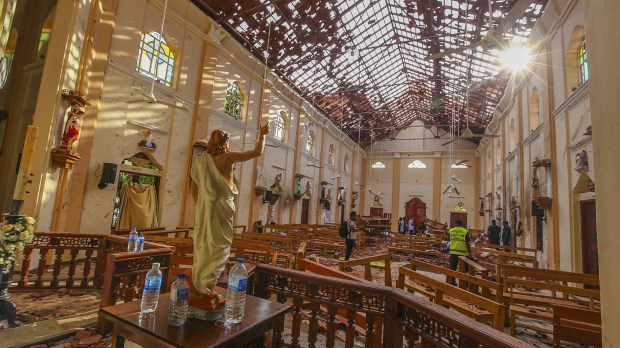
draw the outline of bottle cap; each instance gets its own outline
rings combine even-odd
[[[236,261],[236,263],[243,263],[244,261],[244,259],[242,258],[237,258]]]
[[[184,273],[180,273],[177,275],[177,279],[185,279],[185,275]]]
[[[152,264],[152,268],[160,268],[160,263],[156,263],[158,262]]]

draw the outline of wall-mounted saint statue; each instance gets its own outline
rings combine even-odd
[[[63,130],[62,145],[61,147],[71,151],[73,150],[73,144],[78,140],[80,128],[81,120],[85,113],[81,109],[80,105],[75,103],[68,109],[67,120],[65,126]]]

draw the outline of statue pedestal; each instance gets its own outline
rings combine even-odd
[[[188,300],[190,316],[199,319],[209,321],[215,321],[224,317],[225,301],[226,303],[225,297],[216,292],[214,283],[214,289],[212,293],[206,294],[199,293],[197,289],[194,286],[192,280],[192,274],[191,269],[185,272],[189,285],[189,295]]]

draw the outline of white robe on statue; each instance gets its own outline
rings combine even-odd
[[[218,170],[211,154],[203,153],[194,162],[191,169],[191,177],[198,187],[198,194],[194,230],[194,261],[192,271],[192,281],[199,293],[206,294],[211,292],[208,288],[215,285],[219,276],[223,271],[228,260],[233,239],[233,215],[235,211],[234,199],[238,192],[235,185],[231,188]]]

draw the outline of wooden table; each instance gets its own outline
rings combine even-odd
[[[262,339],[265,333],[273,329],[273,347],[282,347],[282,340],[281,336],[284,329],[285,314],[290,310],[290,306],[251,296],[246,296],[245,315],[241,322],[228,327],[192,318],[189,318],[183,327],[170,326],[168,320],[169,293],[160,296],[158,305],[154,315],[140,318],[140,300],[103,308],[99,310],[99,316],[113,323],[112,347],[124,347],[125,338],[144,347],[240,347]],[[218,288],[218,292],[222,293],[226,290]]]

